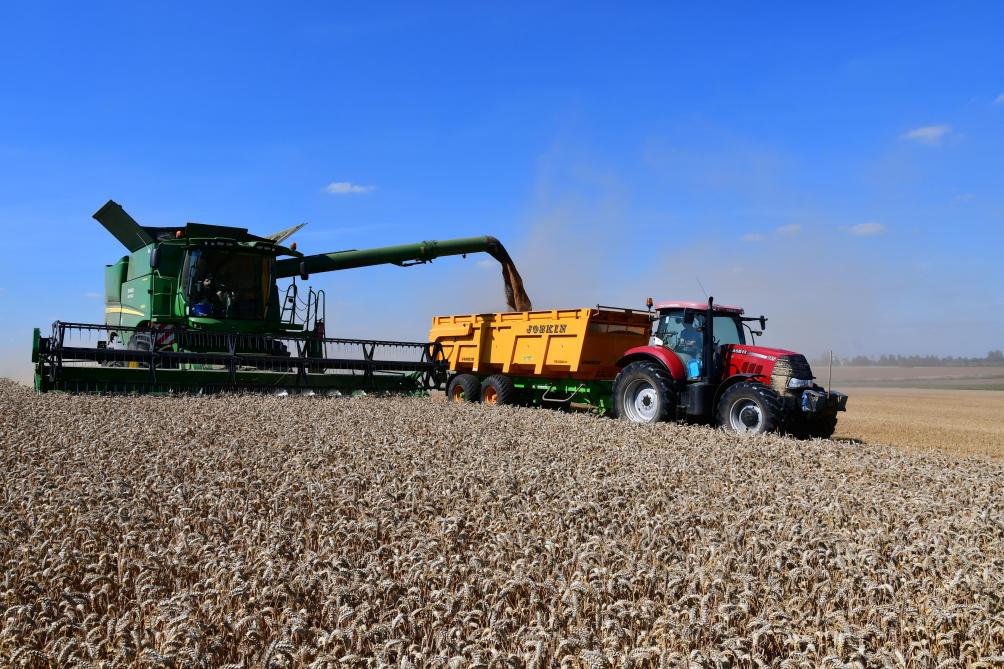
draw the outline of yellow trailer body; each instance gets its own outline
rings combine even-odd
[[[597,308],[568,309],[461,315],[434,316],[429,340],[440,344],[453,372],[480,375],[499,374],[548,378],[564,378],[585,381],[613,379],[619,371],[616,363],[628,349],[648,344],[651,327],[649,313],[625,309]]]

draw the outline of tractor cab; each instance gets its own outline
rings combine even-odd
[[[707,331],[707,305],[695,302],[675,301],[655,304],[657,315],[650,344],[665,347],[674,352],[684,365],[689,379],[700,377],[706,363],[704,359],[704,338]],[[741,308],[715,304],[713,320],[713,351],[724,345],[747,345]]]

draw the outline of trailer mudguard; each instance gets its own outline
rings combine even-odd
[[[654,359],[661,363],[669,372],[675,381],[685,381],[687,377],[685,368],[679,357],[672,351],[663,347],[650,345],[628,349],[617,362],[617,366],[622,368],[631,363],[641,360]]]

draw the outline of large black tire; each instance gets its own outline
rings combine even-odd
[[[616,377],[613,388],[614,407],[613,412],[615,417],[640,423],[652,423],[672,420],[676,410],[676,395],[672,387],[672,378],[666,369],[657,362],[647,361],[638,361],[627,365]]]
[[[502,375],[493,375],[486,378],[481,384],[480,391],[480,395],[482,403],[490,405],[512,405],[517,403],[517,391],[512,381],[509,377]]]
[[[451,379],[447,387],[447,397],[450,402],[478,402],[480,398],[480,382],[478,378],[471,374],[458,374]]]
[[[739,382],[727,389],[719,400],[716,413],[718,424],[737,433],[748,434],[760,434],[774,431],[779,429],[782,403],[780,396],[771,388],[763,384],[754,382]]]
[[[831,437],[835,431],[837,423],[837,417],[834,413],[833,415],[823,415],[816,418],[816,420],[812,421],[810,427],[810,436],[817,438],[822,438],[827,439]]]
[[[838,417],[834,414],[825,414],[815,416],[799,412],[785,421],[784,429],[787,434],[798,439],[829,438],[834,434]]]

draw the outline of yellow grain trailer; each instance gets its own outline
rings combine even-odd
[[[590,404],[605,412],[611,406],[613,380],[620,370],[617,363],[627,350],[648,344],[651,327],[650,313],[635,310],[597,307],[569,309],[441,316],[434,316],[429,340],[441,345],[444,358],[448,360],[451,374],[447,389],[448,398],[455,401],[481,401],[493,404],[566,404],[573,401]]]

